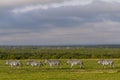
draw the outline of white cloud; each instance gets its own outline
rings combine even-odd
[[[57,2],[61,2],[66,1],[71,2],[71,0],[0,0],[0,6],[6,6],[15,5],[26,4],[39,3],[48,3]],[[120,0],[93,0],[95,1],[99,1],[112,2],[120,2]],[[84,4],[88,3],[90,0],[77,0],[79,1],[80,1]],[[75,1],[76,1],[76,0],[72,0]],[[87,3],[87,1],[88,1],[88,2]],[[73,1],[73,3],[74,3],[74,2]]]
[[[12,6],[12,5],[18,5],[19,4],[27,3],[28,1],[25,0],[0,0],[0,6]],[[29,1],[30,1],[30,0]]]
[[[41,9],[46,10],[50,8],[56,8],[70,6],[76,6],[83,5],[81,6],[87,5],[91,3],[92,3],[93,0],[70,0],[68,1],[69,0],[57,3],[48,4],[40,5],[42,4],[38,5],[25,6],[27,7],[13,9],[12,12],[16,14],[22,13],[26,13],[30,11]]]
[[[0,7],[4,7],[9,6],[7,7],[13,6],[17,6],[31,4],[33,4],[36,3],[34,4],[41,3],[41,4],[54,2],[57,0],[0,0]]]
[[[102,1],[114,3],[112,2],[120,2],[120,0],[100,0]]]
[[[96,0],[98,1],[94,0],[62,0],[61,2],[57,1],[50,0],[46,0],[46,3],[45,4],[41,4],[41,2],[37,4],[39,5],[35,5],[33,4],[34,5],[31,4],[27,6],[25,6],[21,8],[15,8],[12,10],[10,11],[15,14],[20,14],[25,13],[36,10],[46,10],[54,8],[67,7],[71,6],[69,7],[76,6],[84,6],[92,4],[92,3],[102,1],[104,4],[104,2],[111,3],[120,3],[120,0]],[[102,5],[102,3],[99,4]],[[108,5],[107,3],[106,7]],[[104,10],[103,7],[102,10]],[[110,3],[109,5],[111,5]]]

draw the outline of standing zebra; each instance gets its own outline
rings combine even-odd
[[[45,63],[48,63],[50,65],[50,69],[51,68],[55,65],[59,66],[60,65],[60,61],[58,60],[51,60],[45,59]]]
[[[80,65],[80,68],[83,68],[84,64],[83,65],[83,61],[79,60],[70,59],[67,61],[68,62],[66,63],[71,65],[71,69],[74,65]]]
[[[22,62],[20,61],[12,61],[8,60],[7,59],[6,64],[11,66],[11,68],[16,67],[14,66],[18,66],[19,69],[22,65]]]
[[[29,61],[28,60],[27,65],[31,65],[32,67],[37,66],[39,67],[43,65],[40,61]]]
[[[106,65],[110,65],[110,68],[113,68],[114,66],[114,62],[111,60],[98,60],[98,64],[102,64],[104,68]]]

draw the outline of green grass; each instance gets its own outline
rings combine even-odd
[[[115,64],[115,68],[114,69],[110,69],[109,66],[106,66],[106,68],[103,68],[101,65],[97,64],[97,59],[85,59],[84,61],[83,59],[84,65],[85,63],[84,69],[80,69],[79,66],[74,66],[72,70],[70,67],[70,65],[65,64],[66,60],[62,60],[62,61],[64,64],[59,68],[55,66],[55,67],[50,69],[49,66],[49,65],[42,66],[41,68],[35,67],[36,68],[29,67],[31,66],[26,66],[26,60],[22,60],[23,64],[24,64],[22,68],[20,69],[16,69],[18,68],[11,69],[10,66],[5,64],[5,60],[0,60],[0,80],[119,80],[120,78],[120,60],[118,59],[114,59]]]

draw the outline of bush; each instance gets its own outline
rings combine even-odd
[[[62,48],[58,49],[54,48],[46,48],[42,49],[44,48],[38,48],[40,47],[36,48],[28,47],[12,48],[7,48],[4,47],[0,48],[0,59],[72,59],[70,58],[77,59],[81,59],[96,58],[120,58],[119,52],[120,54],[120,48],[69,48],[71,49]]]

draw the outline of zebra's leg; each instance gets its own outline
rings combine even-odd
[[[103,68],[106,69],[108,67],[105,65],[103,65]]]
[[[71,68],[73,68],[73,64],[71,64]]]
[[[61,67],[60,65],[62,64],[58,63],[57,64],[58,68],[62,68]]]
[[[18,68],[21,69],[22,67],[22,65],[19,65]]]
[[[105,65],[101,65],[103,66],[103,69],[105,69]]]
[[[20,69],[20,65],[16,65],[17,68]]]
[[[63,68],[61,67],[62,65],[62,63],[59,63],[59,68]]]
[[[113,69],[115,67],[113,63],[112,66]]]
[[[18,69],[20,69],[20,66],[17,66]]]
[[[80,65],[81,70],[83,67],[83,65]]]
[[[30,65],[32,66],[32,69],[34,69],[34,65]]]
[[[50,68],[52,68],[52,66],[54,65],[50,64]]]
[[[113,69],[114,68],[114,64],[110,64],[110,68]]]
[[[15,66],[11,65],[11,69],[13,69],[13,67]]]
[[[40,70],[41,64],[38,65],[38,66]]]

